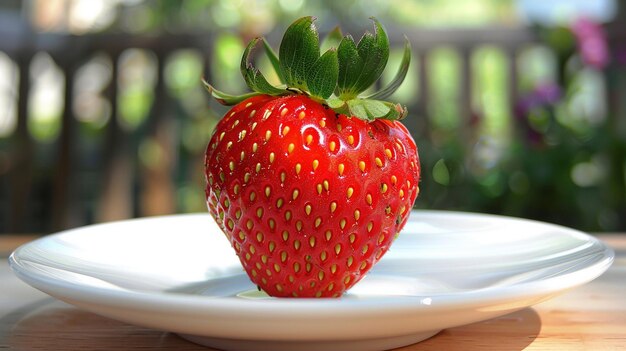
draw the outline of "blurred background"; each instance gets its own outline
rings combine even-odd
[[[588,231],[626,231],[626,6],[616,0],[473,0],[323,1],[283,0],[1,0],[0,5],[0,233],[45,233],[86,224],[143,216],[205,211],[204,195],[203,152],[213,127],[226,110],[211,100],[200,84],[201,76],[229,93],[246,91],[238,67],[245,43],[255,36],[265,35],[276,48],[287,25],[302,15],[315,15],[322,35],[338,25],[357,38],[372,27],[370,15],[382,20],[395,47],[382,82],[391,78],[399,62],[404,34],[411,40],[414,53],[407,81],[392,98],[407,105],[410,115],[405,121],[418,145],[424,169],[416,208],[456,210],[501,214],[548,221]],[[258,64],[265,73],[270,64],[260,56]]]

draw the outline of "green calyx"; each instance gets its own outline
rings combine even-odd
[[[221,103],[227,105],[233,105],[255,95],[264,94],[276,96],[292,94],[305,94],[338,112],[365,120],[384,119],[402,119],[407,113],[406,107],[383,100],[396,91],[403,81],[408,71],[411,55],[410,42],[405,38],[404,54],[396,76],[389,84],[373,94],[364,96],[363,92],[370,88],[382,75],[389,57],[389,40],[382,26],[373,16],[374,33],[366,32],[357,44],[350,35],[343,36],[339,28],[335,28],[320,44],[317,28],[314,23],[315,18],[308,16],[296,20],[286,31],[281,42],[278,56],[264,38],[255,38],[248,45],[243,54],[240,68],[246,83],[253,92],[236,96],[223,93],[204,81],[211,95]],[[251,53],[258,45],[261,41],[264,49],[282,84],[274,87],[251,62]]]

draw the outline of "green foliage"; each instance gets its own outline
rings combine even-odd
[[[255,92],[271,95],[278,95],[285,94],[286,90],[277,88],[270,84],[259,70],[255,68],[249,60],[252,49],[257,45],[259,38],[255,38],[248,44],[241,60],[241,72],[248,87]]]
[[[495,213],[547,221],[590,231],[618,231],[626,227],[626,219],[621,215],[626,209],[626,164],[623,157],[626,153],[626,140],[619,128],[620,120],[606,105],[606,87],[621,81],[613,71],[604,72],[586,65],[579,59],[576,45],[567,29],[555,28],[556,34],[545,28],[540,30],[543,38],[552,38],[541,44],[520,49],[517,64],[520,91],[518,99],[511,101],[508,89],[511,60],[502,49],[486,46],[472,52],[470,72],[473,84],[471,114],[465,118],[461,117],[458,102],[462,97],[462,58],[455,48],[437,48],[428,55],[428,109],[431,118],[426,122],[416,122],[412,117],[410,123],[418,123],[416,139],[420,152],[423,170],[417,207]]]
[[[313,24],[314,18],[309,16],[298,19],[286,30],[281,43],[279,52],[280,66],[280,72],[288,86],[299,89],[303,91],[308,91],[307,72],[320,57],[319,44],[319,38],[316,27]]]
[[[398,71],[392,80],[385,87],[373,94],[367,97],[369,99],[386,99],[399,89],[404,81],[406,76],[408,72],[411,59],[411,46],[409,40],[405,36],[405,44],[403,54]]]
[[[337,84],[337,90],[339,98],[345,101],[353,99],[372,85],[381,75],[387,63],[389,55],[389,44],[387,36],[381,25],[377,20],[373,19],[375,24],[375,29],[374,33],[366,32],[362,37],[360,41],[356,44],[350,35],[345,36],[340,43],[338,49],[339,71],[339,78]]]
[[[313,96],[323,99],[327,99],[333,94],[338,76],[338,71],[339,69],[336,50],[332,48],[327,51],[312,65],[308,71],[306,81],[307,79],[309,91]]]

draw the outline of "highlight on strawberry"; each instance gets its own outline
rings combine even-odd
[[[357,43],[350,35],[343,36],[338,28],[332,31],[321,45],[313,17],[302,17],[286,29],[277,55],[263,37],[253,39],[244,51],[240,71],[252,92],[238,96],[227,94],[204,82],[211,95],[221,103],[234,106],[217,124],[207,148],[205,157],[206,195],[208,210],[230,242],[252,282],[269,295],[276,297],[338,297],[355,284],[382,258],[405,225],[419,191],[420,165],[416,144],[408,131],[399,120],[407,114],[406,108],[396,103],[385,101],[400,86],[408,70],[411,52],[409,41],[405,40],[404,55],[395,78],[378,92],[365,93],[380,77],[388,61],[389,41],[382,25],[373,17],[374,31],[365,33]],[[251,61],[251,52],[261,44],[282,84],[277,86],[271,85]],[[331,48],[320,54],[320,46]]]

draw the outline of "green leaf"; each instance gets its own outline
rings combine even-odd
[[[307,84],[311,95],[324,99],[330,97],[334,91],[336,85],[339,69],[337,57],[337,53],[335,49],[330,49],[324,53],[310,69],[307,76]]]
[[[366,108],[370,116],[374,118],[378,118],[386,116],[390,111],[390,108],[384,103],[380,101],[374,100],[363,100]]]
[[[398,71],[392,81],[385,87],[379,91],[365,98],[368,99],[385,99],[392,95],[400,86],[403,82],[408,72],[409,67],[411,58],[411,46],[409,40],[405,35],[405,41],[404,52],[402,60]]]
[[[353,99],[346,102],[351,115],[360,119],[370,121],[377,119],[384,119],[395,120],[402,119],[406,114],[406,108],[398,104],[377,100]]]
[[[363,63],[361,58],[358,53],[356,44],[351,36],[347,35],[343,39],[340,44],[337,51],[339,66],[339,71],[337,87],[339,97],[344,100],[351,100],[359,93],[352,90],[352,86],[357,79],[361,72]]]
[[[335,97],[334,97],[327,99],[326,102],[327,105],[334,110],[344,107],[346,104],[346,102],[345,101]]]
[[[400,104],[383,101],[383,103],[389,107],[390,109],[389,113],[383,117],[382,116],[383,119],[394,120],[401,120],[407,116],[408,112],[407,107]]]
[[[358,43],[357,48],[359,55],[363,61],[362,71],[354,85],[354,89],[360,93],[368,88],[379,79],[387,63],[389,56],[389,45],[388,38],[382,26],[379,21],[372,17],[375,25],[375,29],[374,34],[366,32]]]
[[[380,101],[374,100],[353,99],[348,101],[347,102],[350,112],[356,117],[365,120],[373,120],[377,118],[381,118],[385,116],[390,112],[390,108]]]
[[[284,78],[280,69],[280,64],[278,56],[269,44],[265,38],[262,38],[262,40],[266,54],[268,57],[281,83],[285,83],[285,82]]]
[[[314,18],[310,16],[299,19],[289,26],[284,35],[279,48],[280,69],[287,85],[304,91],[308,91],[306,80],[307,73],[320,56],[318,31],[313,23]]]
[[[338,49],[339,68],[338,93],[339,97],[345,100],[349,100],[353,99],[361,92],[365,90],[378,80],[384,69],[387,63],[389,55],[389,44],[387,36],[381,24],[375,18],[371,18],[374,22],[375,26],[374,34],[368,32],[364,33],[357,46],[351,36],[346,36],[341,42]]]
[[[214,87],[204,80],[201,81],[207,90],[220,104],[229,106],[237,104],[249,98],[255,96],[260,94],[256,92],[240,95],[231,95],[218,90],[214,88]]]
[[[368,121],[374,119],[369,117],[364,105],[360,103],[351,103],[352,101],[356,102],[360,101],[355,99],[356,100],[349,100],[347,104],[351,115],[360,119]]]
[[[285,94],[287,90],[276,88],[270,84],[259,70],[255,68],[249,60],[251,53],[258,43],[261,38],[254,38],[247,46],[242,57],[240,69],[245,81],[249,88],[256,92],[271,95],[278,95]]]
[[[343,35],[339,26],[338,26],[328,33],[326,37],[322,40],[320,47],[321,52],[325,52],[331,48],[333,48],[337,49],[340,43],[343,38]]]

